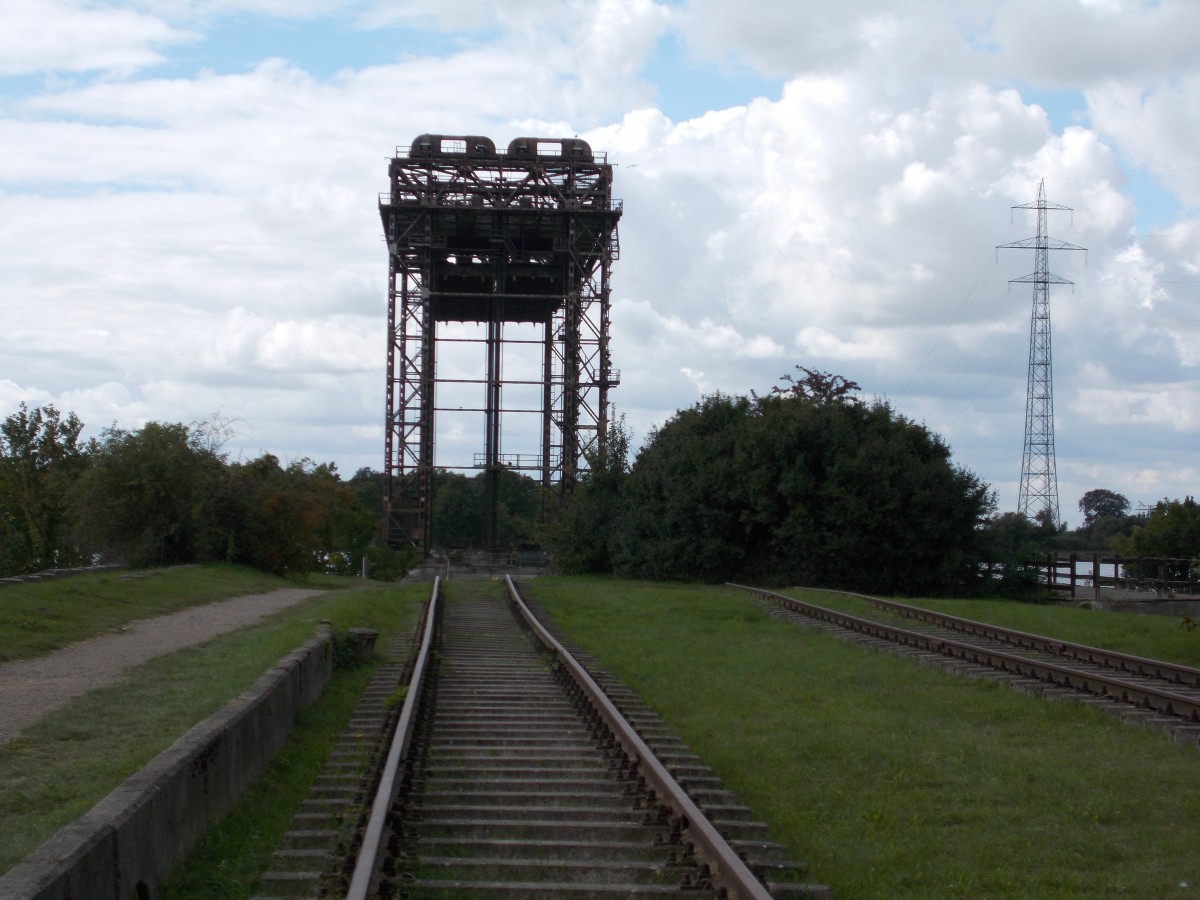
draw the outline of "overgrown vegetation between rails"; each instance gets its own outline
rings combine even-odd
[[[1198,754],[1157,734],[1129,727],[1084,706],[1051,703],[1010,691],[989,681],[964,679],[772,618],[743,596],[718,588],[572,578],[537,581],[534,594],[576,640],[655,708],[799,858],[810,862],[810,879],[831,885],[837,897],[1069,897],[1186,896],[1200,890],[1200,857],[1193,830],[1200,806],[1195,789]],[[1086,620],[1094,641],[1119,647],[1128,619],[1090,611],[1012,606],[1032,617],[1050,611],[1053,629]],[[1173,644],[1175,623],[1165,620],[1136,639],[1148,656]],[[1046,632],[1034,619],[1027,630]]]
[[[1200,668],[1200,633],[1190,629],[1187,622],[1179,617],[1141,614],[1121,611],[1100,611],[1069,605],[1016,603],[1008,600],[928,598],[902,601],[909,604],[952,615],[1083,644]],[[781,592],[797,599],[856,614],[873,608],[868,601],[843,594],[814,590],[790,589]]]
[[[27,729],[16,739],[0,747],[0,872],[5,871],[59,829],[79,816],[188,729],[248,687],[281,658],[314,634],[319,621],[327,618],[338,632],[356,625],[380,630],[380,647],[398,630],[410,630],[429,585],[359,587],[361,583],[341,578],[342,589],[336,589],[272,616],[262,624],[225,635],[201,646],[147,662],[116,683],[87,694]]]

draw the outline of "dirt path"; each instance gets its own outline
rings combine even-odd
[[[8,742],[26,727],[79,696],[110,683],[134,667],[153,658],[205,642],[213,637],[257,623],[272,613],[324,592],[316,589],[285,588],[264,594],[244,596],[190,608],[173,614],[131,622],[118,633],[96,637],[35,658],[14,661],[0,665],[0,744]]]

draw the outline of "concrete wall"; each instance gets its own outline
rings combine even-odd
[[[0,900],[146,900],[156,895],[159,881],[186,856],[210,826],[228,812],[242,792],[260,775],[286,740],[298,711],[314,703],[326,685],[332,672],[332,632],[324,623],[314,639],[284,658],[247,691],[195,727],[72,824],[64,828],[0,879]]]

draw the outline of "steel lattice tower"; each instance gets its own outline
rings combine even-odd
[[[1069,207],[1045,201],[1044,178],[1039,185],[1037,201],[1011,207],[1015,209],[1036,209],[1038,217],[1036,237],[1001,245],[997,248],[1030,249],[1035,250],[1035,269],[1033,273],[1010,281],[1010,283],[1032,283],[1033,297],[1028,364],[1025,433],[1018,503],[1018,511],[1030,519],[1044,510],[1056,525],[1060,521],[1055,456],[1051,331],[1049,303],[1049,285],[1073,283],[1049,271],[1049,250],[1084,250],[1085,249],[1047,236],[1047,214],[1049,210],[1070,211]]]
[[[484,471],[484,541],[492,549],[496,543],[498,482],[503,469],[536,472],[547,496],[564,501],[593,453],[607,442],[608,391],[620,382],[609,355],[610,270],[619,253],[617,226],[622,210],[611,194],[612,167],[580,138],[517,138],[501,153],[488,137],[425,134],[389,161],[390,190],[378,201],[390,259],[385,451],[385,539],[394,546],[409,542],[426,554],[431,549],[435,414],[484,414],[484,446],[471,463],[450,461],[448,468],[476,468]],[[502,419],[520,414],[536,417],[541,447],[537,453],[502,453]],[[483,345],[477,370],[445,378],[435,370],[440,351],[455,343],[460,354],[472,343]],[[504,377],[505,352],[520,344],[540,357],[541,377]],[[462,323],[475,323],[480,338],[453,333]],[[468,401],[448,406],[440,394],[457,392]],[[529,335],[512,339],[505,327]]]

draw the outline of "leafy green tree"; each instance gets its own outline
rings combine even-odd
[[[380,546],[370,546],[366,551],[368,579],[388,582],[395,581],[404,576],[417,562],[416,549],[409,544],[398,549]]]
[[[613,572],[614,563],[614,541],[617,537],[615,524],[621,520],[625,487],[630,465],[629,457],[631,436],[623,415],[615,418],[609,425],[606,446],[588,456],[589,471],[582,476],[569,502],[559,513],[549,532],[548,541],[558,568],[568,574]]]
[[[704,398],[696,406],[679,412],[649,437],[629,472],[619,519],[613,523],[613,560],[615,572],[624,576],[669,580],[720,581],[740,569],[753,539],[750,499],[746,492],[739,451],[752,415],[752,402],[746,397],[732,397],[718,393]]]
[[[1200,504],[1190,495],[1181,500],[1160,500],[1141,525],[1136,526],[1128,537],[1118,535],[1113,544],[1119,554],[1127,556],[1182,560],[1167,566],[1167,577],[1178,580],[1200,578]],[[1157,574],[1154,567],[1132,573],[1151,576]]]
[[[985,557],[986,561],[1001,563],[1033,561],[1054,549],[1053,542],[1058,532],[1056,527],[1044,517],[1033,521],[1019,512],[1007,512],[988,520],[983,527]]]
[[[512,469],[503,468],[498,472],[497,485],[498,508],[497,513],[497,543],[501,548],[525,542],[533,542],[538,538],[541,514],[541,489],[537,481]]]
[[[1093,489],[1083,494],[1078,504],[1083,520],[1082,524],[1073,531],[1064,534],[1054,542],[1054,549],[1064,552],[1114,551],[1114,540],[1121,535],[1129,535],[1140,520],[1129,514],[1130,503],[1124,495],[1107,489]]]
[[[341,481],[334,463],[314,464],[307,460],[301,460],[300,467],[305,476],[311,501],[321,509],[315,528],[316,549],[313,554],[318,569],[323,558],[326,562],[325,568],[336,574],[354,575],[361,571],[363,555],[379,533],[377,520],[372,510],[363,504],[355,487]]]
[[[284,467],[271,455],[229,466],[220,450],[231,434],[227,420],[191,424],[151,422],[133,432],[113,426],[83,447],[79,444],[82,425],[73,413],[63,418],[53,406],[31,410],[24,405],[0,426],[0,573],[21,572],[84,560],[96,555],[134,565],[160,565],[212,560],[238,561],[283,574],[330,568],[355,573],[378,528],[375,513],[354,488],[342,483],[334,466],[304,459]]]
[[[796,369],[803,377],[797,377],[790,374],[782,375],[781,380],[787,386],[778,385],[771,388],[771,393],[806,399],[818,404],[839,403],[857,403],[862,401],[853,394],[861,389],[859,384],[843,377],[797,365]],[[752,390],[752,396],[758,399]]]
[[[484,543],[485,484],[483,472],[469,477],[460,473],[443,471],[435,473],[433,484],[432,522],[434,543],[446,547],[482,547]],[[497,544],[502,547],[536,538],[539,525],[541,502],[540,487],[536,481],[508,468],[501,468],[497,474]]]
[[[432,526],[434,544],[444,547],[482,546],[484,527],[483,523],[484,485],[481,477],[471,477],[455,472],[437,472],[433,480]]]
[[[230,559],[278,574],[299,574],[330,568],[348,573],[357,570],[375,532],[374,521],[350,487],[342,483],[333,464],[317,464],[306,458],[283,467],[273,454],[265,454],[255,460],[230,466],[231,494],[237,498],[238,522],[231,530],[234,544]]]
[[[993,503],[988,487],[972,473],[952,464],[949,447],[935,434],[898,414],[882,401],[864,403],[843,394],[776,394],[759,400],[744,440],[747,470],[757,473],[752,493],[757,521],[765,534],[752,542],[745,569],[762,579],[775,578],[788,582],[844,586],[852,589],[903,593],[963,592],[974,579],[979,550],[977,530]],[[777,488],[771,492],[771,478],[777,478]]]
[[[136,565],[154,565],[186,563],[212,558],[230,542],[229,525],[222,521],[224,462],[203,444],[203,439],[183,424],[151,422],[136,431],[108,428],[89,448],[90,465],[79,482],[79,523],[87,542],[110,558]]]
[[[1132,515],[1123,515],[1119,516],[1099,516],[1089,529],[1079,528],[1076,533],[1085,537],[1083,545],[1075,548],[1088,551],[1114,551],[1118,537],[1128,537],[1139,523],[1139,517]]]
[[[1083,527],[1090,529],[1101,517],[1122,517],[1128,514],[1130,507],[1130,503],[1124,495],[1107,489],[1098,488],[1087,491],[1080,499],[1078,504],[1080,512],[1084,515]]]
[[[1040,576],[1037,569],[1028,565],[1044,559],[1047,553],[1059,551],[1060,531],[1049,515],[1039,516],[1035,521],[1018,512],[1006,512],[987,520],[980,531],[981,560],[987,567],[981,590],[999,595],[1021,598],[1029,598],[1045,592],[1040,589]]]
[[[63,417],[53,405],[31,409],[23,402],[17,411],[0,423],[0,574],[15,574],[77,563],[86,560],[86,554],[70,537],[70,524],[74,482],[87,462],[79,438],[83,425],[73,412]]]
[[[652,578],[715,581],[739,578],[889,592],[959,592],[979,587],[980,527],[995,502],[989,490],[973,473],[953,465],[944,441],[879,401],[864,403],[852,394],[857,385],[839,377],[804,369],[804,379],[783,379],[789,386],[762,396],[741,397],[713,394],[677,414],[650,436],[622,484],[617,510],[608,514],[611,562],[617,574]]]
[[[355,493],[361,506],[368,510],[377,522],[382,533],[383,502],[385,474],[367,467],[362,467],[356,471],[354,475],[347,483]]]

